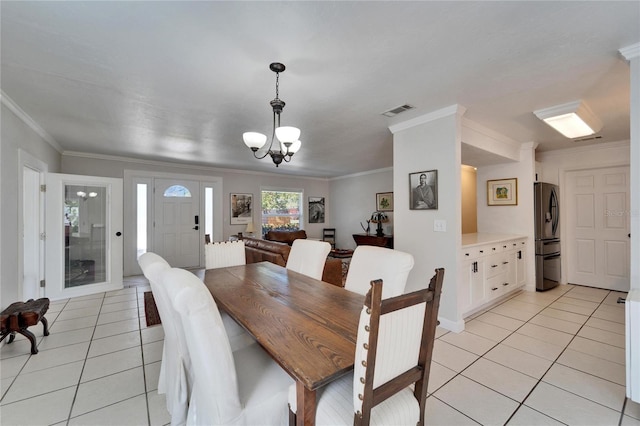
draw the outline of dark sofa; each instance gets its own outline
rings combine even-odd
[[[244,237],[246,261],[248,263],[254,263],[264,261],[268,261],[282,266],[286,266],[291,248],[287,243]],[[342,273],[342,264],[341,259],[327,258],[323,272],[322,280],[329,283],[342,287],[343,286]]]

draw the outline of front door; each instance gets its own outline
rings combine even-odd
[[[629,291],[630,283],[630,248],[629,239],[630,215],[629,192],[629,166],[617,167],[568,172],[566,176],[567,190],[563,197],[567,205],[567,239],[563,244],[562,252],[567,256],[568,278],[569,283],[621,291]]]
[[[204,243],[200,243],[200,226],[205,225],[200,223],[200,193],[199,189],[200,185],[198,181],[167,179],[154,179],[154,246],[153,251],[161,256],[173,267],[187,268],[200,266],[200,250]]]
[[[90,294],[118,289],[122,289],[122,277],[123,241],[122,234],[123,210],[122,179],[48,173],[47,177],[46,196],[46,280],[45,295],[53,300]]]

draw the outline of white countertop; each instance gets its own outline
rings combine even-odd
[[[526,238],[526,235],[503,234],[495,233],[470,233],[468,234],[462,234],[462,247],[464,248],[484,244],[488,244],[522,238]]]

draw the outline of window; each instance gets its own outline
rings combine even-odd
[[[147,183],[138,183],[136,186],[136,200],[137,204],[136,215],[137,224],[136,228],[137,232],[137,236],[136,251],[137,257],[147,252],[147,196]]]
[[[300,229],[302,221],[302,204],[303,196],[302,191],[289,191],[263,190],[261,199],[262,201],[262,234],[264,235],[270,230],[296,230]]]
[[[164,195],[164,197],[191,197],[191,194],[189,190],[185,187],[181,185],[173,185],[165,190]]]

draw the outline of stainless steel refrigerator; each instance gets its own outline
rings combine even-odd
[[[561,245],[560,241],[559,206],[558,186],[553,184],[539,182],[534,184],[535,208],[535,247],[536,269],[536,290],[543,291],[550,289],[558,285],[560,281],[561,269]]]

